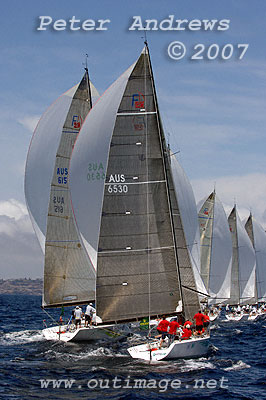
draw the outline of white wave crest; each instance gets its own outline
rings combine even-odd
[[[235,363],[232,360],[232,366],[230,366],[222,369],[225,371],[238,370],[247,369],[245,368],[250,368],[250,365],[247,364],[241,360],[240,360]]]
[[[181,366],[181,372],[187,372],[196,370],[207,369],[214,369],[216,368],[214,364],[208,361],[203,359],[198,359],[200,360],[185,360],[185,365]]]

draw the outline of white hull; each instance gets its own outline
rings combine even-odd
[[[212,315],[209,315],[210,321],[211,322],[215,321],[220,315],[219,313],[216,313]]]
[[[159,350],[159,341],[144,344],[132,347],[127,349],[130,354],[132,358],[139,358],[148,361],[156,361],[172,359],[187,358],[195,358],[204,356],[208,353],[210,338],[209,336],[199,338],[194,338],[186,340],[180,341],[175,340],[169,347],[163,347]]]
[[[56,326],[48,328],[43,329],[42,333],[47,340],[51,340],[67,342],[85,342],[102,340],[115,341],[120,339],[124,337],[124,334],[118,332],[113,329],[114,325],[91,326],[87,327],[83,327],[76,329],[71,327],[68,331],[66,325],[61,326]]]
[[[248,320],[250,321],[254,321],[258,319],[260,315],[258,314],[252,314],[248,316]]]
[[[227,320],[234,321],[240,321],[243,317],[245,315],[241,314],[226,314],[226,316]]]

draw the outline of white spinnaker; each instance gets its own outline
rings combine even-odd
[[[232,247],[231,236],[226,215],[222,204],[217,196],[215,197],[214,212],[213,237],[212,248],[212,255],[210,273],[210,295],[217,298],[216,303],[222,302],[226,300],[230,297],[231,271],[232,261]],[[209,303],[212,303],[211,299]]]
[[[73,150],[70,165],[70,176],[69,174],[71,198],[73,209],[78,228],[91,261],[96,259],[95,254],[98,250],[98,245],[105,178],[110,145],[118,108],[122,98],[129,77],[135,65],[135,62],[127,71],[123,73],[101,97],[89,113],[81,129]],[[94,265],[95,270],[98,266]]]
[[[71,103],[78,86],[78,84],[72,88],[58,98],[44,113],[41,117],[33,134],[27,157],[25,172],[25,194],[26,202],[33,226],[37,237],[43,252],[45,252],[45,240],[50,192],[50,186],[54,170],[54,164],[58,147],[60,140],[64,123]],[[96,99],[98,94],[97,91],[91,83],[90,85],[93,98]]]
[[[200,236],[198,222],[197,209],[194,194],[190,183],[184,171],[173,154],[171,156],[171,166],[173,181],[180,211],[186,242],[187,243],[195,280],[198,291],[207,295],[207,291],[200,275]]]
[[[241,303],[247,302],[255,297],[255,275],[256,265],[255,252],[253,246],[243,225],[237,212],[236,211],[237,223],[238,252],[239,262],[239,277],[240,299]]]

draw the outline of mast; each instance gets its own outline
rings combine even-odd
[[[84,67],[86,74],[87,83],[88,95],[88,101],[90,105],[90,110],[92,107],[92,96],[91,92],[90,81],[88,65],[88,54],[86,54],[85,63],[85,69]]]
[[[169,184],[169,175],[170,171],[169,167],[169,156],[163,131],[161,121],[158,104],[157,96],[155,88],[155,84],[153,74],[150,58],[150,55],[148,45],[146,38],[145,39],[145,44],[148,57],[150,72],[152,83],[153,93],[155,101],[155,106],[157,113],[156,115],[159,133],[161,150],[163,158],[163,164],[165,176],[166,177],[167,197],[169,206],[172,232],[174,243],[176,261],[178,276],[178,281],[180,294],[183,307],[184,307],[184,303],[183,292],[181,282],[181,278],[179,266],[177,246],[177,242],[175,233],[174,224],[172,204],[171,202]],[[168,165],[168,169],[167,170],[166,165]]]
[[[241,303],[240,302],[240,296],[239,273],[239,258],[238,245],[237,222],[236,209],[236,205],[234,205],[234,207],[230,214],[228,218],[229,227],[231,232],[232,237],[233,255],[232,265],[231,278],[231,291],[230,300],[229,304],[233,305]]]

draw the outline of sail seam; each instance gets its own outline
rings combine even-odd
[[[167,246],[165,247],[160,247],[144,249],[140,249],[122,250],[124,249],[119,250],[107,251],[103,251],[99,252],[99,255],[103,254],[124,253],[140,252],[142,251],[146,252],[149,251],[158,250],[171,249],[175,247],[173,246]]]
[[[142,115],[157,114],[157,111],[152,111],[148,112],[142,111],[144,112],[137,112],[131,113],[133,112],[129,113],[131,112],[126,113],[122,112],[121,113],[117,113],[117,116],[129,116],[138,115]]]
[[[163,180],[157,180],[159,181],[154,181],[138,182],[126,182],[120,183],[106,182],[105,185],[118,185],[116,184],[123,185],[137,185],[142,184],[159,183],[164,183],[167,181]]]

